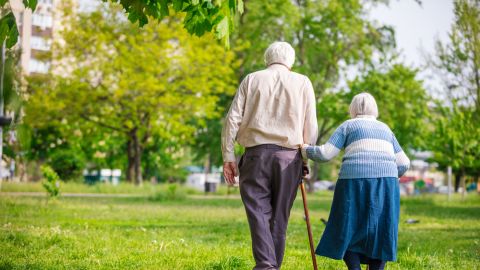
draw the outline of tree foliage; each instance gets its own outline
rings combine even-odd
[[[162,20],[167,17],[177,13],[185,13],[183,21],[184,28],[191,34],[201,36],[208,32],[214,32],[216,37],[223,40],[226,46],[229,46],[230,33],[233,29],[233,20],[236,12],[243,13],[243,0],[158,0],[144,1],[138,0],[134,1],[130,0],[110,0],[111,2],[120,3],[128,14],[128,19],[133,23],[138,22],[141,27],[148,23],[150,17],[158,20]]]
[[[429,145],[434,152],[433,159],[443,168],[451,166],[456,176],[455,190],[457,191],[461,180],[468,174],[480,178],[480,145],[479,141],[480,135],[480,25],[480,0],[455,0],[454,5],[455,19],[450,31],[448,44],[437,41],[436,48],[436,54],[430,62],[433,66],[439,78],[444,84],[440,90],[441,98],[437,101],[435,109],[432,115],[432,119],[435,128]]]
[[[475,106],[477,111],[480,110],[480,5],[480,1],[476,0],[456,0],[454,3],[454,9],[455,19],[449,34],[449,43],[436,42],[436,57],[429,62],[435,67],[440,79],[444,84],[441,95],[451,101],[458,101],[460,105]]]
[[[128,163],[127,178],[138,183],[142,181],[141,160],[147,150],[159,155],[148,160],[157,164],[162,163],[162,157],[178,157],[180,145],[188,141],[197,126],[190,124],[195,119],[205,119],[218,113],[215,105],[219,94],[233,92],[234,74],[232,68],[234,55],[216,43],[210,35],[200,38],[190,36],[182,27],[178,17],[166,18],[162,24],[149,24],[139,31],[126,22],[122,13],[118,8],[109,6],[88,14],[74,14],[66,12],[66,27],[62,34],[63,42],[56,47],[57,56],[55,60],[57,64],[48,87],[34,90],[29,115],[29,121],[33,126],[52,121],[81,138],[86,138],[100,134],[104,139],[103,146],[111,141],[120,142]],[[160,146],[165,147],[161,153],[153,150]],[[100,152],[100,156],[105,157],[105,152]]]

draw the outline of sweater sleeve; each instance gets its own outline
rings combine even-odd
[[[308,158],[320,162],[324,162],[328,161],[332,159],[339,154],[341,150],[344,146],[346,141],[346,123],[344,123],[337,128],[328,141],[324,145],[316,146],[310,146],[306,148],[306,153]]]
[[[398,177],[399,177],[403,176],[410,166],[410,161],[409,159],[401,147],[396,138],[392,133],[392,142],[394,150],[396,161],[398,172]]]

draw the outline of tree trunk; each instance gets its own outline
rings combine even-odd
[[[141,167],[141,163],[142,149],[138,136],[136,128],[129,131],[128,135],[127,150],[128,160],[127,177],[127,181],[133,182],[137,185],[141,185],[143,182]]]
[[[458,193],[458,190],[460,186],[461,178],[462,177],[460,172],[456,172],[455,175],[455,187],[454,189],[455,193]]]
[[[135,174],[134,165],[134,156],[133,141],[131,137],[130,133],[128,134],[127,151],[127,155],[128,161],[127,159],[128,166],[126,174],[126,178],[128,182],[133,182],[133,178]]]
[[[142,185],[143,183],[142,172],[141,168],[141,164],[142,148],[138,139],[138,136],[135,136],[134,139],[134,158],[135,178],[135,184],[138,185]]]
[[[205,183],[204,190],[205,192],[209,191],[207,186],[209,185],[208,182],[208,175],[210,172],[211,162],[210,157],[210,153],[208,153],[205,160],[204,165]]]

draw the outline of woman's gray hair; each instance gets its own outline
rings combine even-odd
[[[278,42],[278,41],[271,44],[266,50],[264,56],[264,60],[266,65],[268,66],[272,64],[277,63],[283,64],[290,68],[293,66],[295,59],[295,51],[289,43],[285,42]]]
[[[367,115],[371,116],[378,117],[378,108],[375,99],[371,94],[364,92],[359,94],[358,94],[353,98],[349,108],[349,111],[351,118],[355,118],[360,115]]]

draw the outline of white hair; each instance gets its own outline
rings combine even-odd
[[[378,117],[378,108],[375,99],[371,94],[364,92],[359,94],[358,94],[353,98],[349,108],[349,111],[351,118],[355,118],[360,115],[368,115],[376,117],[374,118]]]
[[[264,60],[266,65],[268,66],[272,64],[277,63],[283,64],[290,68],[293,66],[295,59],[295,51],[289,43],[285,42],[278,42],[278,41],[271,44],[266,50],[264,56]]]

